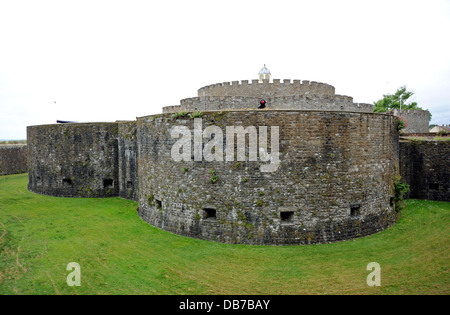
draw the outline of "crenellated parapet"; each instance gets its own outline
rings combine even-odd
[[[271,82],[265,79],[261,82],[258,80],[247,80],[219,83],[206,86],[198,90],[198,96],[181,100],[180,105],[163,107],[163,113],[174,113],[182,111],[249,110],[257,108],[261,99],[265,99],[267,103],[266,105],[269,109],[302,110],[323,110],[338,111],[373,112],[373,105],[361,103],[354,103],[352,96],[336,95],[334,87],[330,85],[313,81],[284,79],[283,81],[279,79],[275,79]]]
[[[335,88],[328,84],[305,80],[298,80],[284,79],[282,83],[280,79],[274,79],[272,83],[268,80],[264,80],[260,83],[259,80],[247,80],[227,82],[214,84],[203,87],[198,90],[198,97],[215,96],[237,96],[258,97],[263,98],[280,96],[301,95],[309,94],[326,95],[335,95]]]
[[[301,95],[275,96],[263,98],[266,100],[268,109],[298,110],[319,110],[340,111],[369,112],[373,112],[373,104],[353,103],[353,98],[349,96],[337,95],[303,94]],[[194,111],[249,110],[256,109],[259,105],[260,97],[234,96],[207,96],[201,97],[186,98],[180,101],[180,105],[176,106],[163,107],[163,113],[174,113],[182,111]]]

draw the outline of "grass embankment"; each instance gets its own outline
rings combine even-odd
[[[449,223],[450,203],[412,200],[408,200],[401,219],[396,225],[378,234],[352,241],[321,245],[279,247],[234,245],[203,241],[174,235],[152,227],[141,220],[136,213],[137,203],[117,198],[99,199],[76,199],[41,196],[26,191],[27,175],[0,176],[0,294],[446,294],[450,294],[449,259]],[[378,262],[381,267],[381,287],[369,287],[365,281],[370,272],[365,269],[369,262]],[[65,281],[70,272],[65,269],[71,261],[81,265],[81,287],[69,287]]]

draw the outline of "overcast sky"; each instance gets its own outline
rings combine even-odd
[[[272,78],[318,81],[334,85],[337,94],[353,96],[355,102],[372,103],[403,85],[415,92],[414,99],[422,108],[430,110],[433,115],[432,123],[450,123],[450,0],[328,1],[324,0],[292,1],[277,0],[179,1],[121,1],[73,0],[41,1],[0,0],[0,139],[25,139],[27,125],[55,123],[57,119],[84,122],[126,120],[161,112],[163,106],[179,104],[180,99],[197,96],[197,90],[202,86],[227,81],[256,79],[258,72],[265,63],[272,73]]]

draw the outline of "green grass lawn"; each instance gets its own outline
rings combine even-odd
[[[302,246],[260,246],[234,245],[203,241],[174,235],[150,226],[137,216],[137,203],[118,198],[96,199],[60,198],[36,195],[26,190],[28,176],[24,174],[0,177],[0,294],[446,294],[450,294],[449,259],[449,225],[450,203],[413,200],[408,200],[401,219],[396,225],[378,234],[355,240],[331,244]],[[369,287],[365,281],[369,273],[365,268],[372,261],[381,265],[381,287]],[[70,272],[65,269],[71,261],[81,265],[81,286],[68,287],[66,280]]]

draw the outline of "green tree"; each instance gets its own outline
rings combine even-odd
[[[394,109],[400,109],[400,101],[401,103],[401,109],[413,109],[422,110],[422,108],[418,107],[417,102],[413,102],[409,101],[409,100],[414,93],[407,90],[406,86],[402,86],[393,94],[387,94],[383,95],[383,98],[375,102],[374,103],[375,107],[374,108],[374,112],[385,112]]]
[[[411,91],[408,91],[406,86],[402,86],[393,94],[387,94],[383,95],[383,98],[375,102],[374,103],[374,112],[386,112],[395,109],[405,109],[424,110],[418,106],[417,102],[411,101],[410,99],[415,93]],[[431,112],[430,114],[430,121],[431,119]]]

